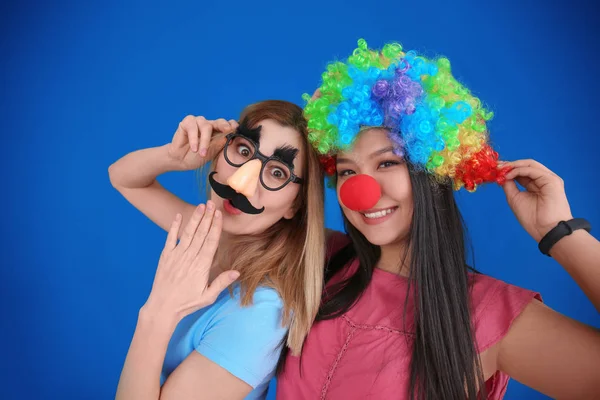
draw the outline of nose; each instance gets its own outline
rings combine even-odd
[[[358,211],[367,210],[374,207],[381,197],[381,187],[375,179],[369,175],[361,174],[352,177],[345,181],[340,188],[339,193],[340,199],[346,207],[354,211]]]
[[[257,159],[253,159],[239,167],[236,172],[227,179],[227,184],[237,192],[242,194],[248,198],[252,197],[256,192],[262,163]]]

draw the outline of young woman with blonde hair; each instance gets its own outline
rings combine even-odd
[[[149,298],[140,310],[137,327],[123,369],[117,392],[117,399],[255,399],[264,398],[278,358],[282,340],[289,328],[287,346],[297,355],[319,308],[324,264],[323,176],[317,155],[308,143],[306,124],[300,107],[284,101],[265,101],[246,107],[238,122],[223,120],[209,121],[202,117],[188,116],[181,122],[170,143],[163,146],[136,151],[125,156],[109,167],[111,183],[129,202],[169,233]],[[155,179],[165,172],[197,169],[210,161],[210,201],[199,206],[187,203],[165,189]]]

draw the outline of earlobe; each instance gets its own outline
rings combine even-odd
[[[297,210],[293,209],[295,208],[290,208],[283,216],[283,218],[288,220],[292,219],[295,215],[297,211]]]

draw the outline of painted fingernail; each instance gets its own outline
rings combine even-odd
[[[228,274],[231,280],[236,280],[239,276],[240,275],[238,271],[230,271],[232,272],[228,272],[230,273]]]
[[[200,156],[205,157],[207,154],[207,149],[204,148],[200,150]]]
[[[214,206],[214,203],[212,201],[208,201],[207,204],[207,209],[209,210],[213,210]]]

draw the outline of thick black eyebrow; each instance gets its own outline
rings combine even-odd
[[[263,126],[259,126],[255,128],[248,127],[246,119],[237,127],[236,133],[254,142],[258,146],[260,143],[260,136],[261,136],[260,132]]]
[[[279,159],[293,169],[294,164],[293,163],[299,151],[299,150],[291,146],[288,145],[276,148],[273,154],[273,156]]]

